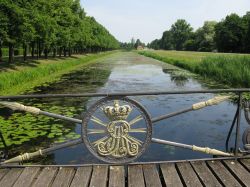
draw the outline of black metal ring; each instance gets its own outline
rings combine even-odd
[[[250,149],[248,147],[250,145],[250,127],[249,127],[247,128],[246,128],[242,136],[242,140],[245,150],[247,148],[248,152]],[[247,144],[248,146],[246,146]]]
[[[122,96],[113,96],[111,97],[106,97],[102,99],[101,99],[91,106],[85,114],[84,113],[82,124],[82,137],[83,141],[88,149],[94,156],[103,161],[110,163],[127,163],[132,161],[142,155],[142,154],[146,149],[151,141],[152,135],[152,124],[150,116],[144,107],[136,101],[126,97]],[[137,154],[133,156],[127,156],[116,158],[117,157],[108,156],[104,156],[99,154],[96,149],[90,141],[88,135],[88,125],[90,120],[92,116],[95,112],[97,110],[103,106],[107,103],[111,101],[116,101],[114,100],[122,101],[126,102],[129,105],[131,105],[139,111],[145,123],[146,131],[144,142],[141,145],[139,150]]]

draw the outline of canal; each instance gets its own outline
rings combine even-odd
[[[37,87],[31,92],[37,94],[80,93],[90,92],[109,93],[121,92],[152,91],[202,90],[214,88],[223,88],[223,85],[217,84],[210,81],[206,81],[197,76],[168,64],[136,54],[132,52],[119,52],[101,59],[84,68],[63,76],[59,81]],[[230,127],[237,107],[234,103],[228,101],[216,106],[208,107],[198,111],[191,112],[165,120],[156,123],[153,127],[153,137],[183,143],[200,146],[205,146],[222,150],[225,150],[225,143],[227,134]],[[76,124],[62,121],[42,116],[35,116],[21,112],[13,112],[6,108],[0,108],[0,126],[8,147],[11,156],[17,155],[24,152],[29,152],[64,142],[73,139],[79,138],[81,133],[81,124]],[[130,97],[141,103],[153,117],[172,112],[188,107],[195,103],[214,97],[214,94],[195,94],[191,95],[140,96]],[[48,99],[16,100],[26,105],[36,106],[44,110],[77,118],[81,118],[82,114],[99,98],[70,98],[65,99]],[[33,163],[54,164],[71,164],[94,163],[99,162],[87,149],[83,144],[72,147],[56,151],[52,154],[46,157],[35,159]],[[211,156],[195,152],[189,150],[151,143],[149,147],[145,152],[137,161],[152,161],[173,160],[199,158],[207,158]],[[243,115],[242,117],[242,127],[241,131],[243,131],[247,125]],[[233,146],[233,140],[229,144]],[[1,143],[1,149],[3,149],[3,144]]]

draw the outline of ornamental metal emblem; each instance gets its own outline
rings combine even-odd
[[[117,162],[122,163],[129,162],[135,159],[141,155],[144,151],[148,145],[151,139],[152,131],[152,125],[150,117],[144,108],[140,104],[133,100],[126,97],[108,97],[100,100],[92,106],[89,109],[83,118],[82,133],[83,140],[85,144],[92,154],[98,158],[106,162],[116,163]]]

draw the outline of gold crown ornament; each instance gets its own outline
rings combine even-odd
[[[105,114],[109,119],[113,121],[114,120],[123,120],[127,119],[128,116],[132,110],[132,109],[129,105],[125,105],[121,106],[119,105],[119,101],[117,100],[114,101],[114,106],[106,106],[103,110]]]

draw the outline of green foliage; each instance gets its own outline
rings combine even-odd
[[[228,16],[224,20],[218,23],[215,27],[215,40],[217,45],[218,51],[223,52],[243,52],[243,42],[244,36],[246,31],[245,30],[244,24],[242,18],[236,14],[232,14]]]
[[[230,86],[241,87],[250,87],[250,55],[231,54],[213,53],[188,52],[166,51],[143,51],[138,53],[139,54],[153,58],[188,70],[192,72],[197,73],[206,78],[209,78],[226,84]]]
[[[246,33],[243,40],[244,52],[248,52],[249,54],[250,50],[250,12],[247,12],[246,15],[243,16],[243,20]]]
[[[212,21],[205,21],[203,27],[199,28],[194,32],[192,32],[192,28],[186,21],[182,19],[177,21],[172,25],[170,30],[164,31],[161,39],[156,39],[152,41],[149,45],[149,47],[157,50],[160,49],[171,50],[173,49],[178,50],[199,51],[208,52],[217,51],[231,53],[250,53],[250,12],[247,12],[242,18],[236,14],[227,15],[226,18],[217,23],[218,22]]]
[[[178,50],[185,50],[185,47],[190,45],[189,44],[193,41],[189,41],[192,35],[192,32],[193,28],[183,19],[179,19],[172,25],[170,30],[164,32],[161,39],[159,40],[157,39],[152,41],[149,45],[150,48],[157,49],[164,49],[169,50],[173,49]]]
[[[168,50],[172,50],[174,48],[173,45],[173,41],[172,32],[170,31],[165,31],[162,36],[161,40],[160,41],[160,48],[163,49]]]
[[[217,23],[214,21],[206,21],[203,26],[196,31],[195,36],[195,40],[194,45],[196,45],[197,49],[197,51],[203,51],[207,52],[215,50],[216,48],[214,39],[215,35],[215,27]]]
[[[39,58],[43,53],[47,59],[49,53],[54,53],[54,57],[56,53],[61,56],[63,50],[64,56],[68,55],[69,57],[72,53],[95,52],[109,50],[118,48],[119,44],[117,40],[101,25],[93,18],[87,16],[82,8],[81,8],[79,0],[64,0],[60,1],[56,0],[34,0],[30,1],[26,0],[20,0],[14,1],[2,0],[0,3],[0,48],[8,45],[12,54],[8,62],[12,62],[13,51],[13,47],[18,47],[20,46],[24,48],[24,58],[27,54],[27,49],[31,47],[32,55],[34,55],[35,50]]]
[[[149,45],[149,47],[157,50],[161,48],[160,47],[161,40],[156,39],[152,41]]]
[[[184,50],[184,45],[186,41],[187,41],[190,36],[193,29],[184,19],[178,19],[171,27],[170,31],[172,34],[172,38],[175,50]]]
[[[142,41],[141,43],[140,39],[137,39],[135,43],[134,48],[136,48],[141,45],[142,45]]]

